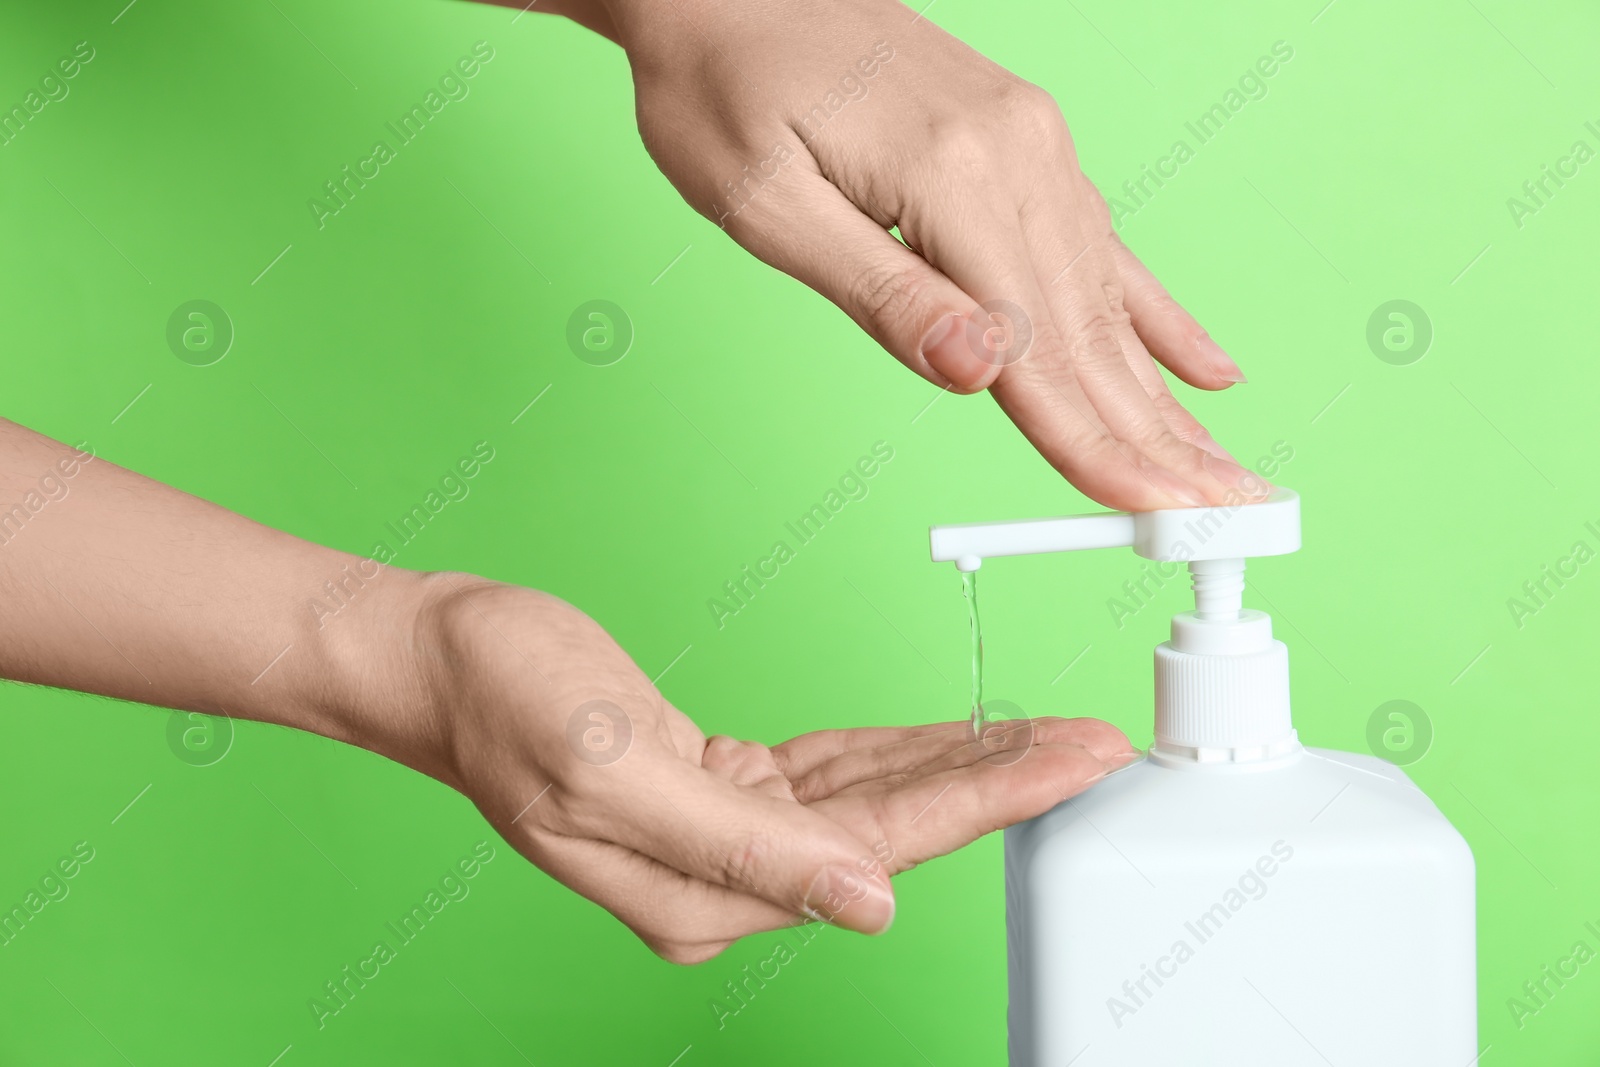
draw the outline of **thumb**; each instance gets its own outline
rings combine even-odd
[[[961,287],[863,213],[828,180],[815,172],[805,172],[767,190],[743,210],[722,220],[730,235],[755,256],[801,281],[833,302],[902,363],[934,384],[962,394],[981,391],[995,381],[1007,359],[995,353],[995,322]]]
[[[641,779],[644,783],[632,802],[623,806],[621,824],[613,823],[606,836],[695,878],[764,899],[789,911],[862,933],[875,934],[887,929],[895,912],[888,872],[871,849],[838,823],[791,800],[774,798],[753,787],[740,787],[698,767],[673,761]]]

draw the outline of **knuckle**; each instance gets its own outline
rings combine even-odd
[[[987,184],[993,177],[998,156],[992,135],[980,125],[963,120],[939,123],[931,132],[927,154],[936,171],[935,177],[943,179],[959,174],[980,184]]]
[[[756,785],[780,775],[770,749],[757,742],[740,741],[732,738],[722,737],[715,747],[709,742],[703,760],[703,766],[724,775],[737,785]]]
[[[1113,318],[1119,323],[1124,323],[1130,320],[1126,305],[1126,296],[1124,288],[1120,283],[1112,282],[1104,285],[1103,290]]]
[[[790,780],[793,794],[799,803],[806,804],[831,795],[837,790],[831,780],[827,765],[809,772],[802,776]]]
[[[1035,83],[1018,81],[1009,85],[1004,93],[1004,106],[1018,119],[1043,126],[1063,126],[1060,110],[1052,94]]]
[[[1208,339],[1209,335],[1199,324],[1191,319],[1178,301],[1164,290],[1147,294],[1143,302],[1149,309],[1144,313],[1154,320],[1163,320],[1184,323],[1181,329],[1183,338],[1186,343],[1197,345]]]
[[[1079,346],[1070,342],[1051,318],[1039,318],[1031,321],[1028,347],[1021,357],[1003,366],[1000,379],[1037,393],[1059,417],[1079,422],[1075,405],[1053,384],[1054,376],[1061,367],[1072,370],[1080,353]]]
[[[1162,421],[1153,420],[1139,436],[1136,442],[1146,453],[1155,456],[1170,457],[1169,463],[1180,459],[1191,462],[1191,446],[1184,442],[1174,430]]]
[[[710,737],[706,742],[702,760],[704,766],[724,766],[738,763],[743,753],[746,744],[730,736],[721,734]]]
[[[779,851],[779,844],[769,832],[762,830],[754,830],[746,833],[722,855],[722,883],[730,888],[747,888],[752,882],[751,872],[763,869]]]
[[[1158,412],[1173,428],[1175,434],[1181,439],[1186,440],[1204,435],[1205,431],[1194,416],[1164,387],[1149,393],[1152,402]]]
[[[1108,257],[1115,263],[1121,255],[1136,258],[1114,226],[1109,226],[1098,232],[1106,248]],[[1081,195],[1096,206],[1097,215],[1103,212],[1108,214],[1106,201],[1104,196],[1096,185],[1080,170],[1078,177]]]
[[[1173,317],[1181,317],[1180,321],[1187,320],[1182,330],[1182,334],[1186,343],[1191,346],[1191,350],[1210,345],[1215,343],[1207,330],[1189,316],[1173,297],[1165,296],[1165,300],[1158,305],[1162,311],[1170,311]]]
[[[887,335],[908,323],[918,305],[923,284],[913,273],[902,270],[890,264],[875,264],[861,273],[856,280],[853,298],[861,313],[880,334]]]
[[[1207,433],[1194,418],[1169,396],[1164,397],[1158,396],[1153,399],[1158,412],[1168,424],[1177,440],[1189,445],[1194,445],[1206,438]]]
[[[1120,354],[1120,346],[1117,339],[1117,322],[1109,308],[1104,309],[1096,307],[1088,310],[1081,314],[1074,326],[1075,338],[1074,349],[1099,355]]]
[[[1064,117],[1053,95],[1035,83],[1018,80],[1010,83],[1001,91],[999,109],[1012,128],[1034,138],[1042,138],[1049,147],[1071,149],[1071,139]]]
[[[1133,328],[1132,314],[1119,298],[1115,300],[1108,300],[1109,316],[1114,334],[1119,340],[1119,349],[1121,345],[1121,340],[1127,338],[1137,339],[1137,335]]]

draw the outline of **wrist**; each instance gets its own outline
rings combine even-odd
[[[432,635],[440,602],[452,594],[448,582],[481,582],[468,576],[418,572],[387,566],[362,591],[371,593],[352,603],[348,617],[331,620],[312,637],[323,665],[318,672],[318,692],[305,711],[306,722],[291,724],[376,753],[449,784],[456,785],[448,727],[429,660],[436,656]]]
[[[539,7],[547,12],[561,15],[613,41],[623,48],[631,63],[637,63],[642,53],[650,57],[686,61],[685,47],[699,47],[703,40],[699,26],[708,27],[717,16],[703,0],[671,0],[667,4],[657,0],[540,0]]]
[[[621,44],[620,28],[607,0],[541,0],[540,9],[546,13],[562,16],[592,31]],[[512,0],[495,0],[500,3],[508,3]]]

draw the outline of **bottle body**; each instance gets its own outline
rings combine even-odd
[[[1215,768],[1142,761],[1039,817],[1005,831],[1011,1067],[1106,1067],[1160,1063],[1396,1067],[1464,1067],[1477,1057],[1474,864],[1469,848],[1429,799],[1398,768],[1367,756],[1299,749],[1268,764]]]

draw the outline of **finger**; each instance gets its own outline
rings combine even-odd
[[[1113,507],[1141,510],[1202,505],[1208,501],[1187,481],[1162,466],[1110,427],[1084,390],[1074,369],[1084,337],[1066,336],[1035,276],[1033,257],[1014,211],[1003,218],[972,208],[994,198],[998,191],[980,186],[947,190],[924,200],[919,218],[901,223],[929,259],[962,288],[982,300],[991,322],[979,343],[1006,367],[990,390],[1005,411],[1052,465],[1086,494]],[[1001,345],[989,340],[999,327],[1005,327]],[[1109,321],[1109,312],[1101,312],[1099,321]]]
[[[1020,761],[1038,747],[1067,745],[1083,748],[1094,758],[1107,765],[1120,764],[1138,754],[1122,731],[1109,723],[1091,718],[1068,719],[1041,717],[1034,719],[1008,719],[987,723],[980,737],[970,745],[949,751],[908,773],[886,776],[863,782],[853,788],[886,790],[906,787],[915,779],[934,777],[948,771],[984,762],[1010,764]]]
[[[1253,469],[1245,467],[1214,438],[1173,396],[1160,372],[1150,360],[1141,358],[1134,361],[1133,369],[1160,412],[1178,437],[1206,451],[1210,455],[1202,461],[1219,480],[1231,480],[1245,500],[1258,500],[1272,493],[1273,485]]]
[[[757,789],[739,787],[714,773],[682,761],[637,750],[603,771],[629,769],[587,796],[577,795],[565,807],[573,826],[563,833],[605,839],[653,858],[695,878],[764,899],[789,912],[806,913],[857,932],[876,933],[888,928],[894,913],[893,891],[867,846],[838,824],[792,801],[778,799]]]
[[[895,220],[921,257],[883,231],[817,170],[813,159],[802,153],[781,181],[764,185],[761,196],[724,221],[729,233],[750,251],[829,297],[898,358],[931,381],[967,393],[998,383],[1011,353],[994,347],[995,322],[990,310],[1001,300],[1020,307],[1036,335],[1065,362],[1061,344],[1050,345],[1051,330],[1014,214],[997,215],[981,206],[995,201],[1001,190],[944,184],[915,203],[918,215]],[[1059,400],[1028,398],[1011,406],[997,393],[1008,414],[1047,420],[1041,425],[1018,424],[1058,470],[1087,494],[1111,506],[1142,510],[1209,503],[1190,481],[1204,481],[1212,496],[1222,497],[1223,487],[1210,482],[1198,459],[1190,459],[1187,480],[1133,449],[1119,448],[1073,380],[1050,383]]]
[[[1200,450],[1202,466],[1213,480],[1227,487],[1233,493],[1222,501],[1229,504],[1260,498],[1270,493],[1272,486],[1252,470],[1244,467],[1214,439],[1192,414],[1177,401],[1128,319],[1124,318],[1119,326],[1119,338],[1131,372],[1138,381],[1173,437],[1189,446]]]
[[[738,243],[766,262],[800,280],[839,306],[866,332],[910,369],[937,385],[962,393],[980,392],[998,376],[1000,367],[979,357],[968,334],[978,335],[973,323],[978,301],[862,212],[817,170],[808,157],[800,158],[783,181],[764,186],[762,195],[723,223]]]
[[[1132,369],[1135,364],[1151,362],[1125,308],[1120,283],[1105,247],[1082,220],[1082,211],[1051,188],[1019,214],[1041,278],[1060,278],[1054,285],[1046,284],[1045,295],[1058,326],[1067,333],[1079,382],[1111,434],[1133,445],[1156,466],[1175,474],[1192,489],[1188,503],[1216,504],[1225,502],[1245,474],[1232,463],[1207,464],[1205,451],[1178,436]],[[1072,263],[1068,270],[1053,270],[1054,263]]]
[[[953,769],[908,783],[905,787],[878,794],[846,794],[819,801],[812,806],[853,831],[857,836],[888,842],[885,864],[892,874],[962,847],[990,832],[1039,815],[1074,795],[1107,774],[1109,767],[1080,745],[1055,744],[1033,747],[1019,760],[1014,753],[999,753],[969,766]]]
[[[1064,318],[1055,312],[1034,271],[1034,257],[1014,211],[1004,218],[987,216],[970,205],[994,198],[995,189],[962,187],[925,200],[921,217],[901,225],[920,242],[925,255],[965,290],[979,297],[997,320],[1001,311],[1016,321],[1017,329],[994,353],[1007,366],[990,390],[1002,407],[1046,459],[1083,492],[1110,506],[1138,510],[1201,505],[1208,501],[1190,482],[1164,467],[1106,421],[1081,382],[1077,367],[1089,343],[1111,342],[1106,359],[1122,359],[1109,332],[1088,330],[1086,315]],[[1110,310],[1101,310],[1096,321],[1110,322]],[[1072,334],[1063,333],[1063,321],[1073,325]]]
[[[986,724],[981,737],[975,737],[970,723],[886,745],[857,748],[842,753],[798,777],[791,776],[791,785],[797,798],[806,804],[849,788],[874,783],[901,784],[907,776],[924,775],[975,763],[995,753],[1042,744],[1076,744],[1087,749],[1103,761],[1133,750],[1125,735],[1111,724],[1088,718],[1041,717],[1034,719],[1004,720]]]
[[[1164,286],[1114,233],[1110,241],[1112,259],[1123,287],[1126,304],[1133,326],[1152,355],[1187,384],[1207,390],[1220,390],[1248,380],[1236,362],[1211,338],[1209,334],[1170,294]]]
[[[926,734],[885,745],[851,749],[825,762],[800,778],[791,778],[791,787],[802,803],[811,803],[863,782],[908,775],[953,753],[969,752],[969,763],[981,757],[982,748],[969,721],[949,729]]]
[[[1188,481],[1154,461],[1135,446],[1113,436],[1071,372],[1045,365],[1047,357],[1042,354],[1032,367],[1027,359],[1007,370],[1007,375],[990,388],[991,395],[1033,446],[1073,485],[1097,503],[1119,510],[1140,511],[1203,506],[1208,502]]]
[[[694,964],[717,955],[740,937],[795,924],[800,917],[765,900],[696,879],[660,862],[609,842],[547,834],[516,837],[517,849],[558,882],[609,911],[654,952],[673,963]]]
[[[971,730],[970,720],[956,721],[905,727],[865,727],[825,730],[804,734],[772,747],[774,758],[782,772],[792,780],[803,776],[823,763],[853,749],[889,745],[927,734]]]
[[[1032,721],[1024,719],[990,723],[985,727],[981,738],[944,753],[910,771],[876,777],[865,777],[834,792],[834,796],[869,796],[904,790],[927,778],[935,777],[949,771],[985,762],[1010,764],[1024,758],[1035,745],[1041,744]],[[1138,754],[1129,747],[1116,756],[1094,757],[1105,764]],[[1086,747],[1074,741],[1066,740],[1053,743]]]
[[[1121,241],[1112,244],[1113,258],[1124,287],[1127,305],[1134,326],[1153,356],[1186,383],[1206,390],[1220,390],[1248,380],[1238,365],[1205,330],[1169,293],[1161,283]]]
[[[1089,179],[1079,171],[1077,195],[1088,205],[1096,222],[1095,230],[1110,250],[1112,264],[1121,281],[1133,326],[1152,355],[1188,385],[1215,391],[1247,380],[1238,365],[1170,294],[1149,269],[1124,245],[1113,224],[1104,197]]]
[[[1150,359],[1139,358],[1130,361],[1130,367],[1172,431],[1178,437],[1230,462],[1237,462],[1234,456],[1223,448],[1197,419],[1174,397],[1159,370]]]

